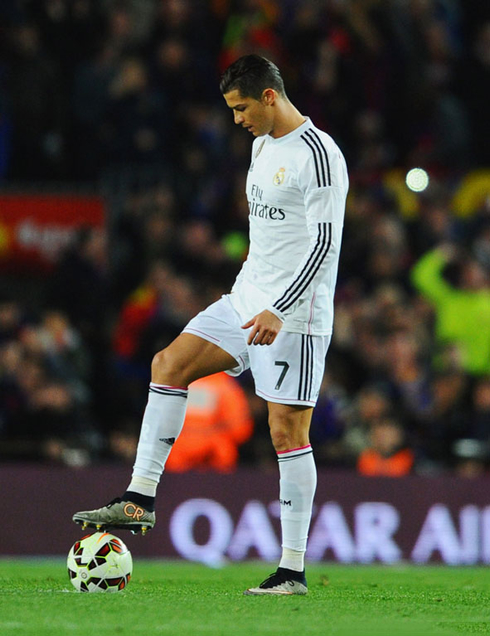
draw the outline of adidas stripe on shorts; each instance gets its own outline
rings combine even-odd
[[[316,336],[280,331],[272,345],[247,345],[249,330],[240,329],[244,321],[233,307],[228,297],[225,295],[193,318],[182,332],[193,334],[217,345],[235,358],[237,366],[227,371],[228,375],[237,376],[250,367],[254,379],[256,394],[270,402],[296,405],[315,406],[324,374],[325,359],[331,336]]]

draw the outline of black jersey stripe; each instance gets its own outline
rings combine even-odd
[[[317,180],[317,184],[319,188],[325,186],[326,182],[325,175],[322,164],[322,159],[319,151],[316,147],[312,141],[304,134],[300,136],[310,148],[312,151],[314,161]]]
[[[312,150],[315,158],[315,166],[318,163],[321,180],[318,181],[318,187],[324,187],[327,185],[325,165],[324,161],[324,157],[319,147],[318,139],[309,133],[307,130],[304,135],[304,140],[308,139],[307,143]]]
[[[318,151],[320,155],[322,167],[325,171],[325,165],[328,184],[330,187],[331,183],[331,177],[329,160],[327,151],[320,137],[316,131],[312,130],[305,131],[305,135],[309,137],[314,144]]]
[[[332,224],[328,222],[328,240],[327,237],[327,223],[320,223],[318,227],[317,241],[315,247],[300,274],[286,290],[282,296],[272,305],[277,309],[282,312],[286,311],[289,307],[295,303],[311,282],[329,252],[332,240]]]
[[[316,261],[319,257],[325,248],[325,228],[326,224],[318,224],[318,232],[315,246],[309,258],[298,277],[291,283],[280,298],[272,305],[280,311],[291,304],[289,296],[295,292],[295,289],[301,285],[304,278],[308,276],[310,269],[315,266]]]

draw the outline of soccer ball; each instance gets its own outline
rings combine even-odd
[[[107,532],[96,532],[81,539],[74,544],[68,553],[67,564],[68,572],[71,582],[78,592],[116,592],[124,589],[130,580],[132,572],[132,558],[130,552],[122,540]]]

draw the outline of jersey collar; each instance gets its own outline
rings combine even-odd
[[[309,117],[305,116],[305,122],[291,132],[286,135],[282,136],[278,138],[274,138],[269,135],[267,135],[269,143],[276,144],[274,145],[285,143],[300,137],[306,130],[312,126],[312,123]]]

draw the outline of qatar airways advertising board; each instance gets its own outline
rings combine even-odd
[[[411,477],[400,479],[365,478],[351,473],[320,472],[314,512],[310,530],[307,557],[311,562],[332,561],[343,563],[444,563],[449,565],[490,564],[490,508],[488,479],[429,478]],[[144,537],[121,532],[135,557],[180,558],[202,562],[214,567],[248,559],[276,560],[280,553],[280,531],[277,472],[272,468],[266,471],[242,469],[231,475],[201,474],[164,474],[158,491],[156,527]],[[9,524],[4,524],[1,531],[0,555],[32,554],[63,555],[83,532],[70,519],[74,512],[103,505],[123,490],[130,476],[130,466],[100,466],[74,469],[11,465],[0,467],[0,485],[4,507],[9,510]],[[32,536],[32,524],[35,520],[35,542]]]

